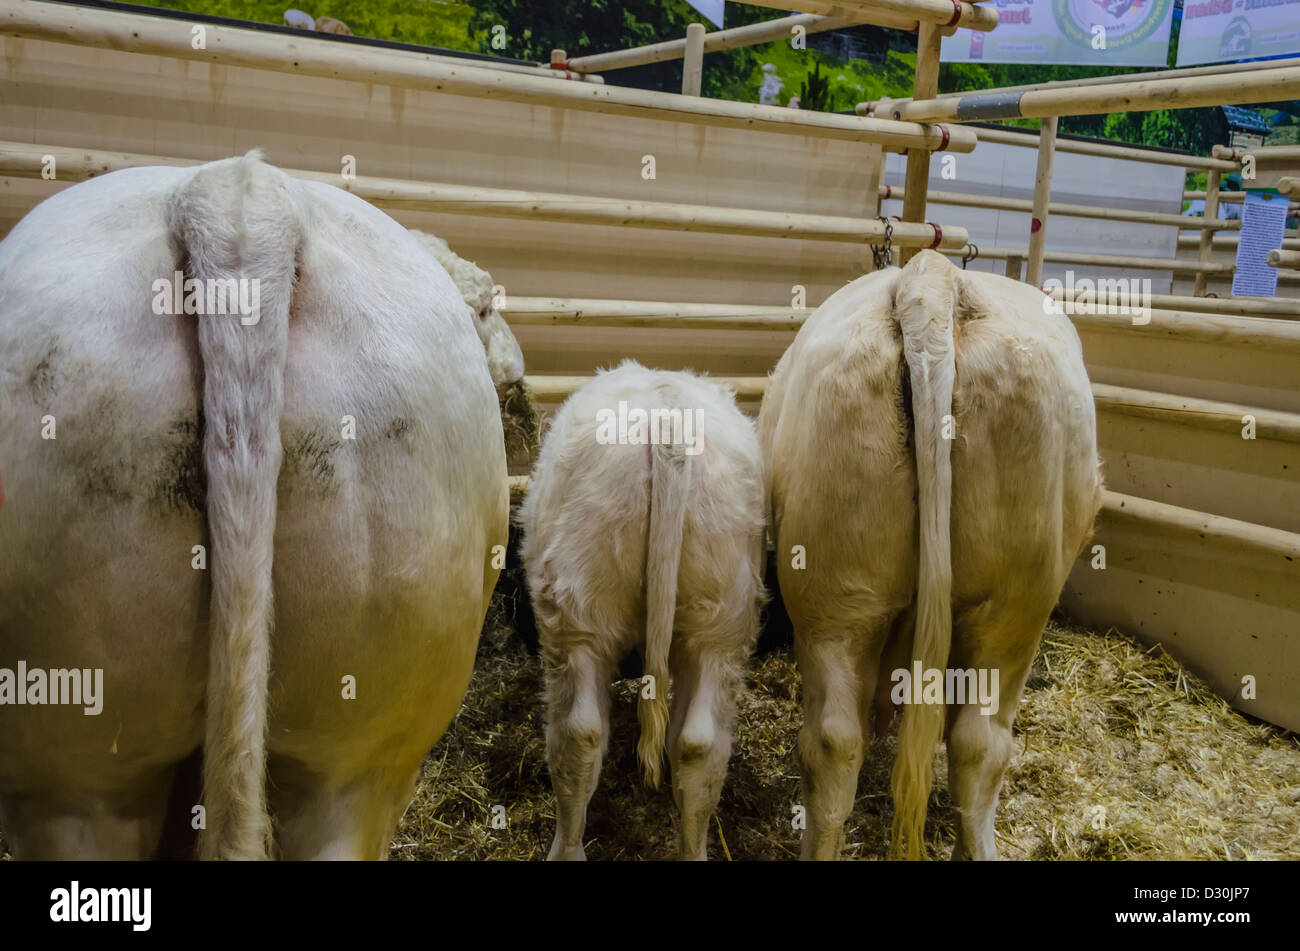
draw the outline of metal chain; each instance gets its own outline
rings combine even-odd
[[[979,250],[977,245],[968,241],[968,248],[963,254],[961,261],[963,270],[967,269],[969,263],[977,259],[979,255]]]
[[[873,261],[873,270],[878,270],[892,265],[892,236],[893,232],[892,225],[888,217],[882,215],[878,218],[885,224],[884,244],[871,246]]]

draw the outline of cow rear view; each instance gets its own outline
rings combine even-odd
[[[253,155],[190,169],[134,168],[75,186],[37,206],[0,246],[0,327],[8,341],[0,443],[9,495],[0,527],[0,652],[52,668],[102,664],[105,682],[100,716],[50,707],[12,712],[13,728],[0,731],[0,812],[17,857],[144,858],[154,852],[175,766],[202,745],[205,789],[191,811],[205,858],[382,858],[423,758],[454,714],[468,682],[479,628],[496,575],[492,550],[506,543],[508,492],[500,418],[483,344],[451,278],[404,228],[369,205],[333,187],[291,180]],[[249,308],[213,310],[210,302],[232,294]],[[41,418],[57,419],[57,439],[39,437]]]
[[[809,823],[802,842],[804,858],[835,858],[867,746],[887,727],[896,701],[905,704],[893,782],[895,810],[892,853],[910,858],[920,856],[935,744],[947,729],[951,791],[960,816],[955,857],[994,858],[993,816],[1011,745],[1011,725],[1042,629],[1101,503],[1094,412],[1077,335],[1064,315],[1048,312],[1041,291],[993,275],[959,272],[937,253],[920,252],[907,267],[870,274],[835,294],[809,319],[778,366],[761,410],[759,427],[768,469],[781,590],[795,626],[797,655],[804,680],[804,722],[799,745]],[[791,561],[792,546],[806,546],[806,568]]]
[[[646,667],[637,708],[642,730],[637,752],[648,784],[657,786],[666,744],[679,818],[679,855],[687,859],[705,859],[708,822],[722,789],[745,662],[756,640],[762,589],[763,519],[761,465],[753,425],[737,409],[731,395],[706,379],[683,373],[652,371],[630,361],[584,385],[558,411],[547,434],[519,518],[524,534],[522,553],[542,644],[546,687],[548,760],[557,800],[557,827],[549,859],[583,859],[585,818],[609,738],[609,685],[621,655],[641,647]]]

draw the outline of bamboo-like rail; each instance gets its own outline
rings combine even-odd
[[[1272,564],[1291,563],[1300,559],[1300,534],[1215,515],[1104,489],[1099,517],[1100,528],[1109,522],[1133,524],[1148,529],[1156,529],[1199,538]],[[509,477],[511,506],[521,503],[530,486],[530,475]]]
[[[1217,170],[1228,173],[1239,171],[1241,166],[1240,159],[1229,159],[1181,154],[1161,150],[1058,137],[1056,144],[1056,151],[1111,158],[1202,170]],[[1026,148],[1037,148],[1039,139],[1038,132],[979,127],[978,132],[981,141]]]
[[[1130,335],[1140,335],[1145,339],[1164,338],[1170,341],[1191,341],[1222,346],[1253,348],[1271,351],[1300,352],[1300,321],[1263,317],[1247,317],[1183,311],[1168,311],[1153,309],[1149,323],[1135,326],[1130,316],[1104,313],[1076,313],[1069,316],[1076,329]]]
[[[1057,202],[1049,202],[1049,215],[1162,225],[1195,230],[1240,230],[1241,220],[1195,218],[1173,213],[1151,212]],[[933,189],[927,189],[928,203],[1032,213],[1033,200],[1001,197]],[[882,185],[878,188],[879,198],[886,200],[903,200],[905,192],[901,187]]]
[[[538,326],[595,326],[690,330],[797,331],[817,307],[798,309],[782,306],[507,296],[500,310],[510,324]],[[1168,295],[1151,295],[1151,321],[1135,326],[1129,313],[1103,307],[1068,315],[1078,328],[1162,336],[1226,345],[1258,346],[1281,350],[1300,350],[1300,310],[1269,312],[1268,304],[1286,305],[1292,302],[1239,298],[1192,298]],[[1186,308],[1174,306],[1184,300],[1193,306]],[[1251,310],[1252,305],[1264,305],[1257,313]]]
[[[1259,161],[1268,163],[1300,161],[1300,146],[1292,145],[1282,145],[1280,146],[1263,146],[1246,149],[1238,149],[1239,152],[1253,154]],[[1221,146],[1215,148],[1227,148]]]
[[[1241,553],[1254,556],[1280,567],[1287,567],[1300,558],[1300,534],[1106,490],[1103,494],[1102,513],[1103,522],[1131,523],[1150,529],[1159,529],[1201,539]]]
[[[1291,318],[1300,317],[1300,300],[1268,298],[1250,298],[1246,297],[1216,298],[1176,295],[1151,294],[1148,302],[1153,309],[1188,311],[1240,316],[1253,316]],[[1080,295],[1076,293],[1068,293],[1063,289],[1055,289],[1048,294],[1054,299],[1061,301],[1076,301]]]
[[[1235,249],[1239,244],[1239,235],[1216,235],[1213,244],[1214,249],[1222,250],[1230,248]],[[1197,247],[1199,243],[1199,237],[1192,234],[1179,235],[1178,244],[1179,248]],[[1300,249],[1300,237],[1288,237],[1283,240],[1283,248],[1289,250]]]
[[[1236,270],[1234,264],[1122,255],[1104,255],[1085,252],[1054,251],[1049,249],[1044,254],[1045,262],[1095,267],[1129,268],[1143,270],[1170,271],[1174,273],[1198,273],[1230,275]],[[978,258],[1001,260],[1017,257],[1024,259],[1028,258],[1028,250],[1020,248],[986,247],[980,244],[978,251]],[[962,254],[973,253],[974,249],[962,248]]]
[[[669,301],[576,299],[572,298],[526,298],[508,295],[499,310],[512,326],[647,327],[658,330],[702,330],[797,331],[817,308],[767,307],[763,305],[673,303]],[[1135,324],[1130,313],[1107,308],[1092,308],[1068,316],[1080,330],[1097,330],[1121,334],[1140,334],[1149,339],[1155,336],[1235,347],[1257,347],[1279,351],[1300,351],[1300,313],[1236,313],[1212,311],[1212,303],[1252,305],[1275,303],[1253,299],[1181,298],[1154,294],[1149,322]],[[1200,312],[1159,306],[1155,301],[1192,300],[1201,306]]]
[[[872,23],[871,17],[882,12],[947,27],[962,27],[983,32],[992,31],[999,22],[997,11],[992,6],[972,4],[963,0],[744,0],[747,4],[783,10],[795,10],[802,13],[826,15],[851,16]]]
[[[525,382],[533,398],[540,403],[552,403],[561,402],[595,377],[585,375],[530,375],[525,377]],[[738,401],[744,402],[761,400],[769,379],[765,376],[722,377],[710,376],[711,381],[724,384],[732,388]]]
[[[1256,438],[1300,444],[1300,414],[1256,408],[1242,405],[1098,383],[1092,383],[1094,400],[1099,411],[1155,420],[1212,431],[1239,434],[1244,415],[1255,419]],[[536,375],[526,377],[525,381],[534,398],[540,403],[555,403],[566,399],[594,377],[581,375],[559,376]],[[763,399],[770,377],[765,376],[709,377],[732,388],[739,402],[753,402]]]
[[[284,172],[292,177],[323,182],[344,189],[378,206],[388,208],[589,224],[619,225],[652,229],[857,243],[878,243],[884,240],[886,224],[877,219],[775,212],[662,202],[636,201],[434,183],[364,176],[346,179],[338,174],[284,168]],[[160,156],[107,152],[0,141],[0,175],[40,179],[46,155],[53,156],[59,180],[78,181],[118,169],[150,165],[193,166],[201,162]],[[938,237],[932,225],[893,222],[892,243],[900,247],[937,247],[951,250],[963,247],[968,239],[966,228],[943,226]]]
[[[1101,86],[1072,86],[1011,92],[996,89],[966,94],[948,99],[930,99],[890,104],[889,113],[897,121],[948,122],[1106,114],[1112,112],[1214,106],[1226,103],[1245,104],[1300,98],[1300,65],[1236,73],[1216,74],[1186,78],[1144,79],[1140,77]]]
[[[790,38],[795,27],[801,27],[809,35],[858,25],[864,22],[906,31],[916,31],[918,20],[877,10],[870,21],[844,17],[804,14],[732,28],[707,32],[704,39],[704,53],[724,51]],[[685,52],[685,39],[681,38],[643,46],[568,58],[555,65],[581,74],[612,71],[655,63],[683,59]]]
[[[1215,431],[1239,433],[1245,414],[1255,418],[1257,438],[1300,444],[1300,414],[1255,408],[1248,406],[1093,382],[1092,387],[1095,402],[1099,409],[1124,415],[1153,419]],[[534,398],[541,403],[555,403],[566,399],[595,377],[583,375],[529,375],[525,381]],[[767,376],[743,376],[739,377],[708,377],[732,388],[740,402],[761,401],[771,378]]]
[[[1300,444],[1300,414],[1255,408],[1244,405],[1183,396],[1093,382],[1092,387],[1097,411],[1166,422],[1239,436],[1245,415],[1254,419],[1256,438]]]
[[[1217,170],[1230,173],[1241,169],[1240,157],[1233,159],[1190,155],[1158,149],[1058,137],[1056,144],[1056,151],[1204,170]],[[981,126],[977,128],[980,141],[1026,148],[1037,148],[1039,139],[1038,131]],[[857,106],[858,115],[870,115],[869,103],[862,103]]]
[[[1123,74],[999,87],[1000,92],[1011,93],[1116,84],[1138,79],[1145,80],[1182,80],[1202,76],[1225,74],[1237,74],[1254,70],[1300,66],[1300,57],[1295,58],[1238,63],[1221,64],[1164,70],[1138,74]],[[960,98],[967,92],[957,91],[935,95],[934,99]],[[896,104],[913,102],[913,97],[881,101],[880,103]],[[880,104],[876,102],[868,102],[859,105],[870,108]]]
[[[1220,191],[1218,200],[1220,204],[1243,204],[1245,200],[1245,193],[1237,191]],[[1208,198],[1208,191],[1196,190],[1184,190],[1182,198],[1186,201],[1204,200]],[[1300,204],[1293,200],[1288,207],[1288,212],[1294,212],[1300,210]]]
[[[193,49],[190,25],[182,20],[30,0],[0,0],[0,35],[287,73],[600,113],[879,144],[885,147],[966,152],[973,150],[977,141],[973,130],[914,124],[679,95],[598,84],[563,82],[472,65],[452,66],[419,53],[321,42],[227,26],[206,25],[205,49]]]
[[[507,296],[499,310],[512,326],[609,326],[685,330],[693,329],[797,331],[813,308],[797,310],[792,307],[591,299],[526,297]]]
[[[1268,265],[1278,268],[1300,269],[1300,251],[1275,249],[1268,252],[1266,260]]]

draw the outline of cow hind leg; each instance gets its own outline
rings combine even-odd
[[[994,832],[994,820],[1001,783],[1010,757],[1012,738],[1009,720],[1003,721],[1000,714],[984,715],[976,704],[960,705],[950,717],[951,724],[948,742],[949,790],[958,812],[958,833],[952,859],[997,860]]]
[[[575,650],[559,664],[549,665],[547,671],[547,748],[549,768],[556,798],[557,826],[548,860],[586,860],[583,842],[587,806],[595,790],[609,735],[609,681],[613,665],[588,650]]]
[[[413,768],[371,769],[351,781],[306,775],[295,765],[273,756],[270,766],[270,803],[275,824],[279,858],[287,860],[382,860],[388,858],[389,846],[403,810],[412,797],[418,770],[418,761]]]
[[[852,809],[864,750],[864,731],[861,719],[862,699],[857,667],[849,638],[843,637],[805,644],[799,652],[799,665],[803,680],[804,698],[804,724],[799,735],[798,747],[801,765],[803,800],[806,807],[806,828],[802,837],[801,859],[828,860],[837,858],[841,849],[842,828]]]
[[[1047,617],[1035,615],[1031,622],[987,619],[961,625],[955,635],[962,644],[963,666],[974,667],[977,677],[983,672],[998,671],[997,712],[985,713],[977,697],[949,708],[947,745],[949,769],[949,791],[958,811],[958,833],[952,859],[997,860],[994,829],[995,815],[1002,782],[1012,753],[1012,727],[1016,710]]]
[[[131,789],[80,795],[74,801],[65,797],[62,790],[46,790],[6,797],[0,804],[0,814],[14,857],[20,860],[60,861],[71,860],[147,860],[153,856],[161,839],[171,779],[168,772],[162,772]]]
[[[674,795],[679,813],[679,858],[704,861],[707,857],[708,823],[716,808],[725,778],[732,745],[732,734],[736,712],[736,695],[743,659],[725,658],[712,654],[696,656],[685,650],[678,654],[674,680],[674,714],[670,725],[669,750]]]

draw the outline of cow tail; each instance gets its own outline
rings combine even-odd
[[[281,460],[280,422],[291,294],[302,227],[283,177],[255,153],[202,167],[174,194],[170,209],[172,233],[185,253],[187,279],[249,281],[248,288],[257,287],[257,306],[235,315],[210,314],[197,316],[198,339],[203,367],[203,452],[207,484],[206,506],[210,544],[211,591],[203,782],[206,825],[199,846],[204,859],[263,859],[270,855],[272,836],[265,789],[276,489]]]
[[[900,272],[895,295],[895,316],[900,326],[912,390],[919,517],[919,555],[916,620],[912,661],[920,663],[923,671],[946,668],[952,639],[951,587],[952,579],[950,528],[952,479],[951,451],[952,399],[955,375],[954,331],[957,289],[955,267],[934,251],[923,250]],[[910,703],[904,707],[892,780],[894,807],[891,855],[911,859],[920,858],[928,800],[932,782],[933,752],[943,733],[945,707],[941,704]]]
[[[643,684],[638,709],[641,732],[637,751],[646,784],[658,788],[668,722],[669,659],[677,596],[677,584],[691,474],[691,458],[678,443],[661,442],[650,445],[651,486],[646,569],[646,634],[644,671],[654,680]]]

